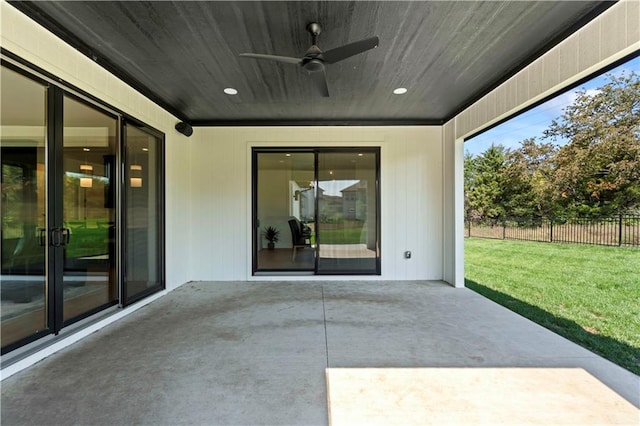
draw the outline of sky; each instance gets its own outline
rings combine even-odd
[[[552,120],[561,117],[563,109],[574,101],[578,90],[584,90],[588,92],[596,92],[597,88],[605,84],[608,80],[607,75],[614,75],[618,76],[623,73],[627,76],[632,70],[640,74],[640,56],[635,58],[562,94],[485,132],[465,141],[464,146],[465,152],[475,155],[482,153],[493,144],[500,144],[508,148],[518,148],[521,141],[533,137],[540,139],[545,129],[551,124]],[[554,142],[561,145],[561,141]]]

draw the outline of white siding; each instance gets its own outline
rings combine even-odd
[[[251,147],[287,147],[333,146],[338,147],[361,146],[377,146],[381,148],[381,178],[382,280],[442,279],[443,239],[442,194],[442,148],[441,126],[427,127],[331,127],[197,128],[194,136],[191,167],[194,204],[191,219],[193,230],[193,280],[251,280]],[[413,252],[412,260],[404,259],[403,254],[407,249]],[[286,277],[293,280],[301,278]]]
[[[524,69],[471,106],[456,117],[456,138],[468,136],[530,105],[559,90],[640,49],[640,0],[622,0],[614,5]]]

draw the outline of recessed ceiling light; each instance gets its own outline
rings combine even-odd
[[[225,94],[230,95],[235,95],[239,92],[236,89],[232,88],[226,88],[223,90]]]
[[[358,156],[361,157],[363,156],[363,153],[359,153]]]
[[[407,89],[403,87],[401,87],[393,90],[393,93],[399,95],[407,93]]]
[[[289,153],[284,154],[287,156],[285,157],[289,157],[292,155]]]
[[[142,151],[147,152],[150,150],[147,148],[142,148]]]

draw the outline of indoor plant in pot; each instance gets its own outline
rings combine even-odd
[[[263,233],[265,238],[268,242],[267,246],[269,250],[273,250],[275,246],[275,243],[278,242],[279,238],[279,230],[278,230],[272,226],[269,226],[263,230]]]

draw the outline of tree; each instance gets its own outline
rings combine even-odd
[[[636,72],[626,76],[608,76],[609,81],[595,92],[579,91],[573,104],[565,108],[561,117],[553,122],[544,134],[545,138],[555,141],[562,139],[570,141],[559,150],[553,159],[554,172],[551,182],[552,197],[567,213],[600,216],[637,211],[640,207],[640,80]]]
[[[501,145],[491,145],[487,150],[477,157],[473,159],[469,158],[465,158],[465,167],[468,161],[472,168],[468,175],[464,177],[469,178],[469,182],[466,181],[465,198],[468,204],[468,218],[487,220],[497,220],[503,217],[505,213],[503,203],[504,199],[503,188],[503,172],[506,166],[505,161],[507,150]]]
[[[550,215],[554,214],[553,201],[549,195],[550,184],[553,173],[552,160],[557,151],[557,147],[550,143],[537,143],[535,138],[530,138],[520,142],[519,149],[509,151],[506,160],[506,167],[503,173],[503,189],[505,198],[504,207],[507,216],[522,218],[531,218]]]

